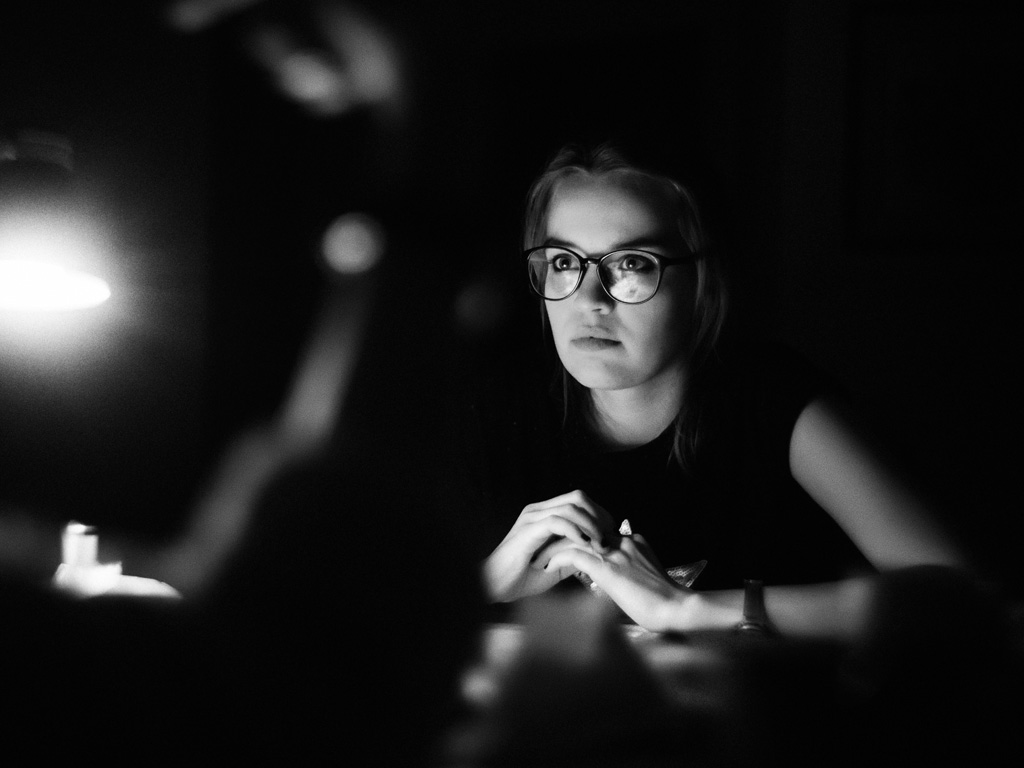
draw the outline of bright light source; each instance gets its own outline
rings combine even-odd
[[[30,311],[53,311],[83,309],[100,305],[112,295],[109,285],[94,273],[102,268],[109,245],[100,227],[71,211],[36,208],[18,215],[10,212],[0,218],[0,309]]]
[[[53,264],[27,260],[12,260],[0,260],[0,309],[47,311],[82,309],[97,306],[107,300],[111,294],[109,286],[101,279],[83,272]]]

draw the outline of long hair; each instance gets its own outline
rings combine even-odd
[[[618,149],[608,142],[593,147],[571,144],[562,147],[530,187],[527,197],[523,226],[523,248],[530,248],[541,244],[546,235],[548,211],[554,191],[560,181],[572,175],[585,174],[596,176],[619,175],[652,181],[668,190],[675,204],[679,229],[685,244],[695,260],[697,280],[692,335],[680,334],[679,342],[688,359],[688,374],[682,406],[674,421],[674,438],[670,459],[676,460],[685,471],[691,468],[701,443],[708,395],[713,382],[713,371],[725,324],[728,304],[728,292],[724,270],[720,256],[714,252],[693,195],[682,183],[666,175],[635,165]],[[577,382],[559,362],[556,372],[557,385],[562,394],[565,424],[593,424],[593,399],[588,389]],[[542,322],[546,323],[546,313],[541,305]]]

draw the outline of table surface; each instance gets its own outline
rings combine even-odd
[[[913,764],[956,754],[977,763],[980,733],[992,751],[1005,735],[1005,704],[996,709],[1001,668],[952,637],[960,655],[937,642],[929,652],[918,637],[909,638],[910,649],[889,638],[878,646],[818,638],[782,638],[724,630],[675,635],[654,634],[627,622],[596,600],[550,600],[536,602],[512,621],[489,623],[482,628],[477,654],[460,679],[460,692],[467,711],[444,741],[445,765],[678,765],[681,754],[691,756],[693,765],[810,765]]]

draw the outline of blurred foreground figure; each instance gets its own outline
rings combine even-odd
[[[454,537],[424,494],[410,494],[388,476],[348,473],[343,467],[360,463],[336,453],[284,473],[264,495],[233,558],[197,603],[199,626],[211,643],[205,658],[220,685],[203,696],[202,737],[206,743],[220,743],[229,753],[240,749],[257,758],[269,753],[295,759],[345,758],[358,750],[360,763],[380,765],[421,764],[455,711],[458,673],[467,660],[480,622],[482,601],[470,562],[451,546]]]
[[[379,303],[364,276],[330,283],[325,309],[279,419],[243,435],[231,449],[203,504],[192,534],[153,561],[170,584],[191,565],[196,569],[180,601],[105,595],[82,600],[19,580],[0,583],[0,599],[8,629],[0,637],[6,693],[17,706],[2,735],[8,748],[75,758],[85,743],[103,745],[105,755],[153,764],[214,754],[252,760],[311,762],[357,755],[362,765],[423,765],[435,754],[437,741],[458,710],[458,673],[470,659],[485,606],[476,570],[433,479],[448,469],[444,448],[435,444],[440,427],[428,406],[435,394],[430,386],[408,393],[404,368],[384,355],[356,359],[359,345],[378,346],[401,321],[391,303],[405,301],[386,263],[375,277],[392,289]]]
[[[395,310],[416,287],[405,286],[407,268],[352,247],[374,241],[372,226],[355,233],[350,224],[370,220],[357,210],[332,232],[323,305],[280,417],[238,436],[228,448],[184,536],[162,551],[148,552],[130,542],[108,542],[140,571],[180,588],[185,599],[170,601],[107,595],[81,600],[17,578],[0,583],[5,630],[0,637],[5,695],[14,712],[0,730],[4,753],[36,763],[95,758],[148,765],[226,758],[259,764],[341,762],[388,766],[425,764],[456,703],[458,672],[469,656],[483,604],[475,568],[459,551],[442,502],[420,478],[437,473],[441,453],[430,442],[437,430],[418,395],[405,391],[406,370],[387,355],[361,355],[365,348],[388,349],[392,333],[405,332],[410,345],[425,349],[405,312]],[[347,3],[317,3],[324,17],[326,71],[294,45],[302,36],[253,18],[249,51],[277,75],[286,96],[299,98],[314,116],[371,110],[375,129],[401,122],[388,36]],[[375,194],[394,204],[392,167],[370,178]],[[388,246],[401,258],[400,234],[388,232]],[[253,4],[218,5],[227,14]],[[388,284],[385,297],[375,290],[378,281]]]

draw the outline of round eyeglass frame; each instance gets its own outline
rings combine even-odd
[[[567,252],[577,258],[581,265],[576,284],[566,295],[558,298],[549,298],[535,287],[532,279],[529,280],[531,291],[546,301],[559,301],[569,298],[578,290],[584,279],[589,265],[594,263],[598,268],[598,277],[602,288],[609,297],[617,302],[632,305],[642,304],[654,298],[660,288],[665,268],[675,265],[689,263],[695,260],[692,255],[676,258],[671,258],[638,248],[620,248],[609,252],[599,257],[591,257],[580,253],[572,248],[559,245],[541,245],[526,249],[523,253],[529,269],[529,259],[533,253],[544,250],[558,250]],[[625,301],[614,296],[606,285],[600,267],[601,262],[608,258],[623,253],[639,253],[652,258],[658,267],[658,276],[657,283],[650,296],[640,301],[633,302]]]

